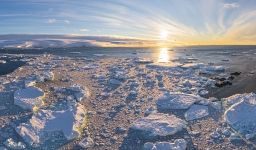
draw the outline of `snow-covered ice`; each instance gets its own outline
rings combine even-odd
[[[58,132],[62,132],[68,141],[69,140],[79,137],[81,133],[81,129],[85,126],[86,120],[86,112],[82,105],[78,105],[77,107],[70,108],[66,110],[58,111],[39,109],[37,113],[35,113],[29,121],[30,122],[20,124],[16,129],[17,132],[25,141],[33,146],[37,146],[44,143],[47,140],[55,133]]]
[[[192,105],[185,113],[185,118],[188,122],[189,121],[202,118],[208,116],[209,114],[208,110],[208,106],[200,105]]]
[[[256,94],[252,93],[248,93],[248,94],[237,95],[226,98],[227,100],[233,102],[231,101],[237,102],[227,109],[224,115],[224,117],[227,123],[234,129],[245,136],[248,134],[256,134]]]
[[[20,89],[14,92],[14,104],[19,106],[24,109],[27,109],[32,110],[34,106],[39,106],[41,103],[44,96],[44,92],[40,89],[36,87],[27,87],[23,89]]]
[[[204,98],[190,94],[176,93],[166,93],[161,97],[160,97],[156,103],[158,108],[158,110],[162,111],[176,109],[187,109],[193,104],[196,102],[203,100]]]
[[[184,128],[186,127],[186,122],[183,120],[179,118],[174,115],[170,115],[161,113],[153,113],[146,117],[141,118],[136,120],[135,121],[132,126],[131,129],[142,131],[143,133],[148,134],[147,137],[164,136],[173,135],[180,131]]]

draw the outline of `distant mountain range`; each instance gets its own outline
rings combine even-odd
[[[57,47],[81,47],[85,46],[87,47],[98,46],[88,42],[79,42],[73,41],[75,42],[65,43],[64,41],[60,40],[8,40],[0,43],[0,47],[7,48],[40,48]]]
[[[134,39],[121,37],[97,36],[91,36],[69,35],[39,35],[21,34],[17,35],[11,34],[13,35],[0,35],[0,47],[3,48],[35,48],[44,48],[53,47],[51,48],[57,47],[55,48],[62,47],[89,47],[120,46],[139,46],[143,45],[146,41],[138,39]]]

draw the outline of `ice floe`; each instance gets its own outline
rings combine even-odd
[[[145,143],[143,149],[146,150],[186,150],[187,146],[187,142],[183,139],[176,139],[173,143],[169,142],[159,142],[153,143],[149,142]]]
[[[187,121],[191,121],[197,119],[199,119],[205,117],[209,115],[208,108],[208,106],[199,105],[195,105],[195,104],[191,106],[185,113],[185,118]]]
[[[14,104],[19,106],[24,109],[27,109],[32,110],[34,106],[38,106],[41,105],[42,100],[44,96],[44,92],[40,89],[36,87],[27,87],[23,89],[20,89],[14,92]]]
[[[245,136],[249,134],[251,134],[255,135],[256,133],[256,94],[252,93],[247,93],[249,94],[244,94],[232,96],[226,99],[231,102],[237,102],[227,109],[224,115],[224,117],[227,123],[234,129]]]
[[[136,120],[135,121],[132,126],[131,129],[140,131],[145,135],[148,137],[163,136],[173,135],[182,130],[186,127],[186,122],[183,120],[179,118],[174,115],[170,115],[161,113],[153,113],[146,117],[141,118]]]
[[[201,101],[204,99],[204,98],[190,94],[176,93],[165,93],[163,96],[158,99],[156,103],[157,105],[158,110],[162,111],[166,111],[174,109],[187,109],[196,102]]]
[[[39,109],[37,113],[33,114],[32,118],[28,121],[30,122],[20,124],[16,129],[17,133],[28,143],[35,147],[40,145],[41,144],[42,144],[47,140],[51,138],[56,132],[60,132],[64,135],[67,140],[70,140],[78,137],[81,133],[82,128],[85,126],[86,120],[86,112],[83,106],[81,105],[77,105],[77,107],[73,107],[66,110],[56,111],[49,110]]]

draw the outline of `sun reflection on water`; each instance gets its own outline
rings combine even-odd
[[[170,59],[168,51],[170,49],[166,48],[160,48],[160,50],[158,60],[159,63],[166,63],[170,62]]]

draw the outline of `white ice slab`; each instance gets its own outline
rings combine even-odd
[[[234,103],[231,107],[227,109],[224,115],[224,117],[227,123],[234,129],[242,134],[246,136],[248,134],[256,134],[256,94],[252,93],[248,93],[250,94],[245,94],[233,96],[232,96],[226,99],[229,101],[233,101],[238,103]]]
[[[200,105],[192,105],[189,110],[185,112],[185,118],[188,122],[189,121],[202,118],[208,116],[209,114],[208,110],[208,106]]]
[[[77,107],[71,108],[67,110],[60,111],[44,110],[40,109],[37,114],[36,112],[29,121],[30,122],[20,124],[16,129],[17,133],[28,143],[34,146],[37,146],[45,142],[45,140],[49,139],[51,135],[55,132],[62,132],[67,139],[70,140],[76,138],[81,134],[80,129],[84,126],[86,119],[86,112],[82,105],[78,105]]]
[[[44,96],[44,92],[40,89],[36,87],[27,87],[24,89],[20,89],[14,92],[14,104],[19,106],[24,109],[27,109],[32,110],[34,106],[40,105],[43,97]]]
[[[175,109],[188,109],[191,105],[195,103],[195,102],[202,101],[204,98],[190,94],[176,93],[166,93],[161,97],[160,97],[156,103],[159,110],[162,111],[170,110]]]
[[[148,137],[163,136],[173,135],[180,131],[187,126],[185,121],[181,119],[176,117],[175,115],[171,115],[160,113],[153,113],[155,114],[150,114],[149,116],[138,119],[134,122],[131,128],[135,130],[137,130],[141,131],[146,134],[149,134]]]

